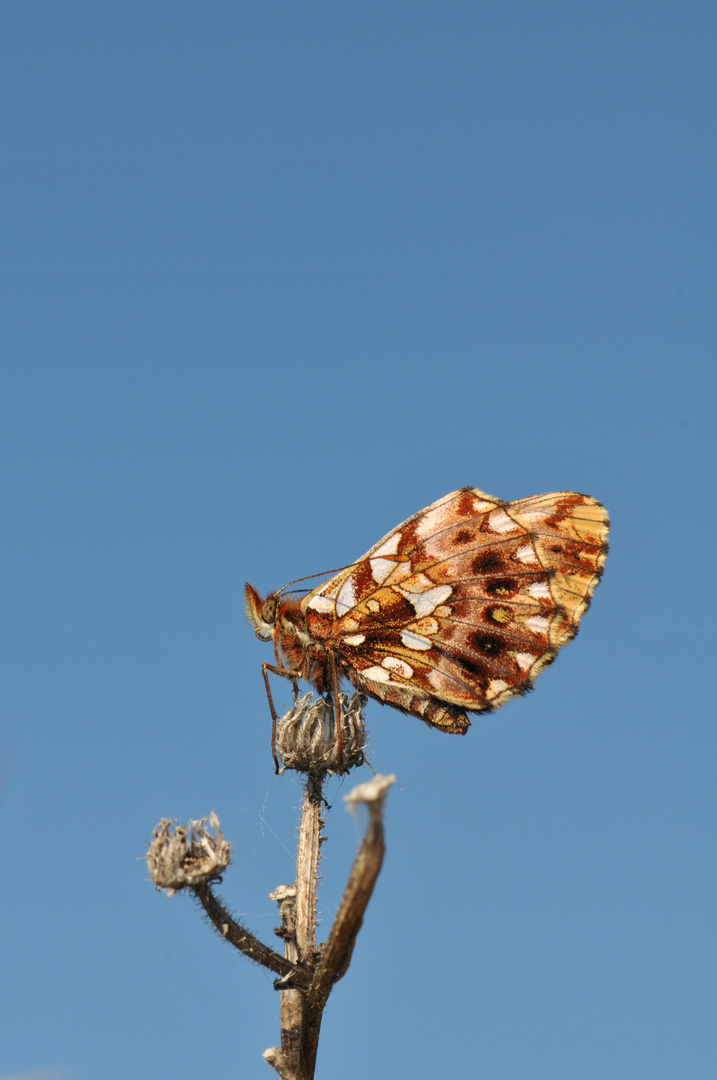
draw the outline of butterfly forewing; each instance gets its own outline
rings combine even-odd
[[[336,652],[343,671],[358,688],[448,731],[464,731],[469,724],[464,710],[485,711],[528,689],[537,674],[575,633],[601,573],[605,557],[608,521],[604,508],[590,497],[570,492],[550,493],[508,504],[469,487],[446,496],[394,529],[362,558],[305,597],[301,605],[310,637]]]

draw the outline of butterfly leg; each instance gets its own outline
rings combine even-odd
[[[276,730],[278,718],[274,705],[268,677],[268,672],[288,678],[292,681],[294,690],[294,701],[298,694],[298,682],[299,672],[276,665],[262,663],[262,672],[272,719],[271,750],[277,776],[280,771],[276,748]]]

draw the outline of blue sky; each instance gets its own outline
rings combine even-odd
[[[0,805],[3,867],[0,1076],[69,1080],[268,1076],[260,1051],[276,1043],[278,1002],[270,980],[213,936],[186,899],[155,894],[140,860],[156,820],[217,812],[236,855],[221,890],[231,907],[268,942],[277,918],[267,893],[291,879],[299,781],[273,775],[260,662],[271,657],[244,620],[241,589],[248,578],[261,592],[357,557],[403,518],[465,483],[509,499],[562,488],[595,495],[612,513],[612,544],[605,575],[579,635],[526,697],[475,723],[465,739],[443,735],[378,704],[367,709],[374,768],[399,776],[387,804],[388,854],[348,975],[334,992],[325,1017],[317,1076],[479,1076],[488,1080],[712,1080],[717,1070],[715,1028],[713,601],[715,398],[715,6],[705,3],[160,3],[26,3],[6,6],[0,43],[2,122],[0,297],[2,495]],[[333,782],[321,904],[325,928],[335,910],[359,835]]]

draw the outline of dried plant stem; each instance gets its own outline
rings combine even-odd
[[[306,997],[306,1010],[323,1009],[334,983],[342,978],[348,968],[357,936],[362,924],[364,915],[382,865],[385,849],[384,831],[382,817],[384,787],[379,796],[371,801],[366,800],[369,810],[369,825],[353,864],[338,910],[327,941],[323,949]],[[359,787],[367,789],[372,785],[378,790],[375,780]],[[388,778],[377,777],[378,782]]]
[[[275,1068],[282,1080],[294,1080],[298,1059],[303,1003],[303,994],[297,989],[282,989],[280,996],[281,1049],[273,1048],[264,1053],[265,1060]],[[296,942],[296,887],[292,886],[280,886],[270,894],[270,899],[278,901],[282,925],[274,931],[285,940],[285,956],[289,961],[298,962],[298,953]]]
[[[293,986],[308,987],[312,971],[302,971],[301,966],[292,962],[265,945],[232,917],[222,902],[213,892],[209,883],[195,885],[191,890],[214,926],[223,937],[249,958],[276,973]]]
[[[296,941],[300,961],[312,965],[316,948],[316,915],[317,887],[320,841],[323,824],[321,817],[323,783],[324,775],[309,773],[302,806],[297,849],[296,876]]]
[[[285,939],[285,957],[289,960],[298,960],[311,971],[316,961],[316,909],[318,870],[322,822],[321,815],[324,774],[309,773],[307,780],[300,820],[297,853],[295,886],[281,886],[270,895],[279,902],[282,925],[278,932]],[[281,1032],[281,1047],[268,1049],[263,1056],[277,1071],[282,1080],[297,1080],[301,1074],[301,1051],[305,1041],[305,993],[295,988],[292,981],[292,986],[286,989],[279,985],[281,992],[280,1016]],[[319,1015],[315,1033],[313,1061],[315,1061],[321,1016]]]
[[[318,870],[322,823],[321,815],[322,803],[323,775],[309,773],[302,809],[297,850],[297,874],[296,878],[297,904],[297,941],[299,958],[312,966],[316,961],[316,913]],[[313,1078],[323,1010],[312,1010],[307,1014],[307,998],[302,994],[302,1012],[298,1050],[296,1079],[309,1080]]]
[[[279,902],[282,921],[280,935],[285,937],[286,956],[293,959],[297,953],[303,968],[316,967],[307,991],[281,988],[281,1048],[268,1049],[263,1056],[277,1071],[282,1080],[313,1080],[323,1011],[333,986],[345,973],[349,965],[357,936],[383,860],[385,848],[382,812],[385,795],[395,778],[382,776],[360,785],[346,798],[349,803],[365,803],[369,811],[369,825],[352,867],[335,920],[326,943],[317,951],[315,941],[316,919],[316,891],[321,827],[322,778],[309,776],[303,803],[297,857],[296,887],[282,886],[271,895]],[[292,927],[295,927],[296,945],[292,939]]]
[[[385,847],[382,814],[385,795],[396,777],[390,776],[377,776],[372,780],[357,786],[345,799],[350,803],[365,803],[369,811],[369,825],[352,867],[341,902],[327,941],[320,951],[320,957],[310,987],[304,997],[299,1066],[296,1080],[313,1080],[323,1011],[334,984],[342,978],[348,968],[357,936],[383,861]]]

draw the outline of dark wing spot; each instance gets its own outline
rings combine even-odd
[[[494,553],[484,553],[475,557],[472,563],[472,569],[475,574],[485,574],[494,572],[500,569],[503,564],[500,556]]]
[[[491,676],[484,663],[479,657],[468,654],[462,649],[460,651],[450,647],[446,648],[441,641],[440,655],[453,662],[462,673],[480,687],[483,693],[487,692],[488,683]]]
[[[490,675],[485,666],[478,658],[470,657],[465,654],[461,654],[456,660],[461,672],[463,673],[477,684],[485,695],[486,693]]]
[[[515,595],[518,590],[518,584],[514,579],[508,578],[501,578],[489,583],[486,587],[486,591],[489,595],[499,597],[509,597]]]
[[[469,529],[462,529],[453,537],[453,542],[455,546],[461,546],[469,542],[473,539],[473,532]]]
[[[505,648],[505,644],[501,638],[488,634],[477,632],[471,635],[471,643],[477,650],[487,656],[496,657],[502,653]]]
[[[485,667],[481,661],[462,654],[459,661],[461,669],[480,679],[488,677]]]

